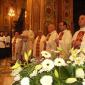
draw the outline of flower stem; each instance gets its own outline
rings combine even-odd
[[[60,67],[59,68],[59,78],[58,85],[61,85],[60,79],[61,79]]]

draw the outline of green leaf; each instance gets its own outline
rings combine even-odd
[[[24,77],[29,76],[34,70],[35,66],[36,65],[32,63],[28,65],[29,66],[24,67],[22,71],[20,73],[21,76]]]
[[[55,68],[54,73],[56,78],[59,78],[59,75],[57,70]]]
[[[76,82],[78,80],[75,78],[68,78],[67,80],[66,78],[66,83],[70,84]]]

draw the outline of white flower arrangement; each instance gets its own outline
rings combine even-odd
[[[52,60],[51,58],[52,56],[49,52],[45,51],[42,51],[41,54],[43,58],[44,56],[44,60],[37,64],[38,63],[28,63],[27,60],[30,59],[26,57],[30,57],[26,55],[25,57],[27,58],[26,63],[24,63],[22,69],[21,66],[19,63],[14,64],[16,65],[14,66],[13,67],[12,76],[14,76],[14,81],[16,82],[12,85],[17,85],[17,82],[20,85],[67,85],[72,84],[70,85],[75,85],[76,82],[76,85],[85,85],[85,71],[84,73],[85,65],[85,50],[83,49],[78,49],[80,50],[74,49],[72,48],[70,52],[70,56],[68,60],[66,61],[62,58],[58,56],[56,56],[56,58]]]

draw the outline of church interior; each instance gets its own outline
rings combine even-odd
[[[3,50],[6,48],[2,48],[2,46],[0,46],[0,85],[12,85],[13,79],[10,74],[12,70],[11,71],[11,66],[14,65],[14,64],[12,60],[12,38],[15,34],[13,33],[18,32],[21,34],[23,30],[32,30],[34,33],[35,37],[37,37],[39,31],[42,32],[46,37],[48,34],[48,27],[49,23],[54,24],[57,32],[59,35],[59,32],[60,34],[59,23],[63,21],[67,23],[67,27],[71,32],[73,36],[75,32],[79,30],[79,27],[80,29],[78,22],[80,14],[85,16],[85,0],[0,0],[0,37],[2,32],[4,33],[2,34],[8,33],[10,36],[10,42],[11,42],[10,47],[11,51],[10,49],[9,51],[7,47],[6,50]],[[62,85],[64,84],[60,84],[58,85]],[[0,39],[1,41],[1,37]],[[16,85],[18,85],[17,83]],[[75,85],[77,85],[76,83]],[[68,36],[67,37],[68,39]],[[8,43],[7,44],[8,46]]]

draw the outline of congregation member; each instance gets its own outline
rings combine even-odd
[[[41,61],[41,51],[45,50],[44,49],[45,42],[46,38],[42,31],[40,30],[39,29],[38,34],[34,42],[33,51],[33,55],[39,63],[40,59]]]
[[[85,15],[80,15],[78,23],[79,23],[80,28],[74,35],[72,41],[72,46],[76,49],[85,48]]]
[[[71,49],[72,37],[71,31],[67,29],[67,23],[63,21],[59,23],[59,28],[60,32],[58,38],[56,40],[57,47],[59,47],[63,49],[64,53],[64,55],[62,55],[66,58],[67,58],[69,54],[69,50]]]
[[[30,50],[30,49],[33,50],[33,46],[34,38],[34,32],[31,30],[24,30],[21,35],[22,40],[20,44],[21,44],[21,56],[24,56],[24,52],[26,52]]]
[[[55,41],[56,39],[57,37],[58,39],[58,33],[57,32],[54,24],[49,24],[48,27],[48,34],[46,38],[46,43],[45,47],[46,51],[50,51],[49,52],[52,50],[56,50],[57,46]]]
[[[2,31],[0,34],[0,48],[5,48],[5,45],[4,34]]]
[[[29,44],[28,47],[29,45],[28,50],[33,49],[33,45],[34,39],[35,36],[33,31],[31,29],[27,30],[27,29],[23,31],[22,34],[23,35],[27,37],[28,37],[28,42]]]
[[[6,57],[8,57],[12,54],[10,54],[11,50],[10,38],[10,34],[9,36],[8,32],[5,32],[4,36],[5,46],[5,51]]]
[[[21,45],[20,44],[21,40],[19,32],[15,32],[15,34],[13,38],[12,39],[12,60],[15,61],[17,60],[20,54],[20,49],[21,51],[20,47]]]
[[[5,44],[5,48],[9,48],[10,46],[10,35],[7,33],[9,32],[5,32],[4,36]]]
[[[0,32],[0,58],[4,58],[5,56],[5,44],[4,37],[4,33],[2,32]]]

